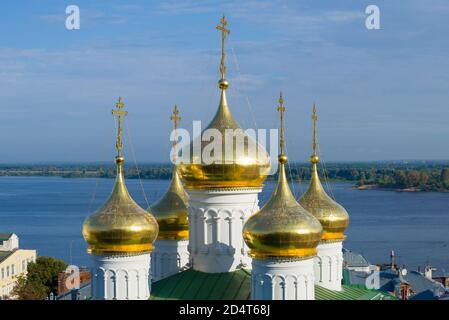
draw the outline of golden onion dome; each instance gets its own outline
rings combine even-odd
[[[261,187],[270,170],[270,160],[268,154],[263,147],[259,145],[250,137],[245,133],[234,119],[229,109],[226,99],[226,94],[225,89],[221,89],[221,94],[220,103],[216,114],[212,121],[200,135],[210,129],[218,130],[222,138],[221,155],[213,155],[214,162],[210,163],[206,163],[201,155],[209,154],[206,149],[211,142],[203,141],[199,138],[190,144],[191,155],[189,164],[183,163],[179,165],[179,171],[181,176],[185,183],[186,188],[193,189],[216,188],[251,187]],[[243,140],[243,148],[239,150],[236,145]],[[195,154],[195,145],[199,145],[199,153]],[[226,145],[231,145],[233,149],[230,151],[226,150]],[[233,133],[229,135],[224,132],[228,129],[231,129]],[[257,152],[249,152],[254,149]]]
[[[224,48],[224,40],[229,31],[226,27],[227,22],[224,16],[220,25],[216,28],[222,32],[222,56],[220,68],[222,78],[218,82],[221,93],[218,109],[212,121],[204,130],[199,137],[190,143],[190,163],[183,163],[178,166],[181,177],[184,181],[186,188],[193,189],[255,187],[260,188],[270,171],[270,161],[269,156],[265,149],[251,138],[239,125],[232,116],[227,102],[226,93],[229,83],[224,77],[226,68],[224,64],[225,53]],[[218,133],[221,137],[221,150],[210,150],[215,141],[202,141],[205,132]],[[205,160],[203,156],[211,156],[212,161]]]
[[[323,228],[322,241],[336,241],[345,239],[344,233],[349,223],[349,216],[346,210],[326,193],[320,181],[317,168],[319,158],[316,153],[316,107],[314,106],[312,119],[314,120],[314,140],[313,144],[314,153],[311,157],[312,167],[312,172],[311,181],[308,189],[302,196],[299,201],[302,206],[316,217],[320,222]]]
[[[349,216],[346,210],[339,204],[332,199],[325,191],[320,181],[317,170],[317,165],[318,157],[313,155],[312,160],[312,166],[313,164],[311,181],[308,190],[301,196],[299,203],[319,220],[323,228],[322,240],[344,240],[344,233],[349,223]]]
[[[159,230],[158,239],[163,240],[189,240],[188,209],[188,197],[183,187],[175,166],[173,170],[171,183],[165,195],[150,207],[150,210],[155,217],[159,225]]]
[[[121,155],[121,151],[122,147],[121,138],[122,131],[121,126],[121,117],[128,113],[121,110],[123,106],[120,98],[117,106],[117,110],[113,110],[113,113],[118,115],[118,131],[116,144],[118,152],[116,159],[117,169],[117,174],[115,184],[111,194],[109,198],[104,205],[84,221],[82,233],[84,238],[88,244],[88,252],[95,254],[134,254],[144,252],[149,252],[153,250],[153,245],[158,233],[158,225],[156,220],[153,216],[138,205],[130,196],[125,183],[122,170],[124,159]]]
[[[303,208],[296,200],[289,187],[285,172],[285,164],[287,161],[287,156],[282,151],[279,160],[280,165],[277,185],[271,197],[261,210],[249,218],[245,224],[243,230],[243,236],[246,243],[250,249],[250,253],[253,257],[260,258],[307,258],[316,255],[316,248],[320,241],[322,232],[322,227],[318,220]],[[282,116],[284,110],[281,99],[280,110],[281,110],[281,152],[283,149],[283,139]]]

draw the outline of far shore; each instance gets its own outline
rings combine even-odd
[[[354,184],[353,189],[360,190],[375,190],[386,191],[405,192],[449,192],[449,191],[440,190],[426,190],[419,188],[415,187],[405,188],[396,188],[382,187],[377,184],[366,184],[368,185],[363,185],[359,186],[355,185]]]

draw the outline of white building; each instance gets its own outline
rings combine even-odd
[[[156,221],[133,202],[126,190],[122,173],[120,116],[119,125],[116,187],[106,205],[85,221],[84,234],[94,261],[93,276],[93,297],[98,299],[221,299],[313,300],[318,299],[385,299],[388,295],[341,284],[343,269],[342,243],[348,222],[347,212],[326,194],[320,183],[317,170],[316,137],[314,133],[313,175],[309,189],[299,203],[291,193],[286,174],[287,157],[284,152],[283,117],[285,109],[281,98],[279,109],[281,116],[279,174],[277,185],[269,201],[259,210],[259,194],[270,171],[270,160],[267,152],[247,135],[232,116],[226,95],[229,83],[225,78],[226,69],[224,43],[228,32],[224,16],[217,28],[222,33],[221,78],[218,82],[220,98],[216,115],[199,137],[194,138],[189,145],[189,161],[176,163],[169,189],[161,199],[150,207],[150,212],[155,212],[160,231],[150,268],[149,256],[158,231]],[[151,271],[157,280],[148,286]],[[140,221],[136,230],[130,220]],[[241,141],[245,142],[241,151],[236,145]]]
[[[29,263],[36,261],[36,257],[37,255],[36,250],[19,249],[19,239],[17,235],[13,233],[0,233],[0,300],[2,297],[13,298],[11,294],[16,284],[17,278],[21,276],[26,276]]]

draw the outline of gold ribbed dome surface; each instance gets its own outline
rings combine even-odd
[[[133,200],[129,194],[125,184],[121,167],[119,163],[115,185],[109,198],[103,206],[85,220],[83,227],[83,236],[89,246],[87,252],[96,254],[125,253],[136,253],[149,251],[153,251],[153,245],[158,233],[158,225],[156,219],[149,213],[142,208]],[[118,163],[120,162],[120,158],[118,158]]]
[[[183,187],[179,176],[176,167],[173,167],[172,179],[168,190],[161,199],[160,199],[150,207],[150,210],[156,219],[159,225],[159,230],[158,239],[172,240],[188,240],[189,236],[188,213],[188,197]]]
[[[346,210],[339,204],[332,199],[325,191],[319,179],[316,161],[313,164],[311,181],[307,191],[301,196],[299,203],[319,220],[323,228],[322,240],[343,240],[345,230],[349,224],[349,216]],[[316,156],[311,158],[314,159],[319,160]]]
[[[248,219],[243,228],[243,236],[246,243],[250,249],[250,253],[253,257],[260,258],[308,258],[316,255],[316,248],[320,241],[322,233],[322,227],[319,221],[302,207],[296,200],[292,193],[287,181],[285,170],[285,164],[288,158],[284,153],[283,114],[285,110],[283,103],[283,99],[281,94],[278,110],[281,118],[280,135],[280,147],[281,153],[278,158],[279,164],[278,182],[272,196],[262,209]]]
[[[186,188],[196,189],[213,188],[256,187],[261,187],[270,170],[270,162],[269,155],[262,146],[258,146],[256,142],[244,132],[232,116],[227,103],[225,89],[222,89],[219,107],[214,118],[205,130],[212,129],[218,130],[222,137],[222,148],[221,153],[218,157],[214,157],[215,161],[210,164],[205,163],[203,158],[198,156],[203,154],[210,142],[201,141],[199,138],[189,146],[191,151],[190,163],[186,164],[179,164],[179,170],[180,174],[185,183]],[[226,139],[232,139],[232,152],[225,150]],[[239,141],[243,141],[243,152],[238,152],[236,145]],[[200,146],[200,151],[197,155],[192,152],[196,143]],[[233,129],[234,134],[231,136],[225,134],[226,129]],[[252,153],[247,151],[251,149],[258,151]]]
[[[301,258],[305,258],[316,255],[316,248],[321,238],[322,227],[318,220],[305,210],[295,199],[289,187],[285,172],[284,164],[282,162],[280,165],[278,182],[274,192],[265,206],[258,212],[249,218],[244,226],[243,233],[244,239],[250,250],[251,256],[259,258],[282,257]]]

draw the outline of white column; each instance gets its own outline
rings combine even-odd
[[[251,298],[254,300],[315,300],[314,281],[314,257],[301,260],[287,259],[283,260],[279,259],[252,259],[252,287]]]
[[[150,270],[150,261],[151,257],[150,253],[135,255],[121,255],[109,256],[91,255],[93,263],[92,273],[94,279],[98,279],[101,281],[96,281],[95,285],[91,286],[93,299],[98,300],[110,300],[114,299],[121,300],[129,299],[134,300],[147,300],[150,295],[150,291],[148,287]],[[139,272],[141,277],[145,277],[139,282]],[[102,279],[99,279],[99,275],[103,275]],[[145,273],[140,271],[145,269]],[[145,286],[142,288],[142,283]]]
[[[317,255],[315,259],[315,283],[325,288],[336,291],[341,291],[342,287],[341,285],[342,279],[343,264],[342,241],[321,241],[317,248]]]
[[[197,190],[187,190],[189,197],[189,230],[195,230],[205,232],[202,235],[197,237],[191,233],[190,242],[192,267],[196,270],[204,272],[213,273],[228,272],[233,271],[238,267],[251,268],[251,260],[247,252],[247,248],[242,236],[243,225],[250,216],[259,209],[258,204],[258,195],[262,189],[258,188],[249,188],[247,189],[219,189]],[[207,227],[210,222],[214,223],[211,227]],[[206,234],[211,231],[214,234]],[[213,240],[208,242],[207,239]]]
[[[151,261],[153,268],[152,281],[157,281],[169,276],[177,273],[187,268],[189,261],[189,254],[188,250],[189,240],[158,240],[155,244],[155,249],[152,253],[152,257]],[[153,267],[157,266],[157,268]]]

